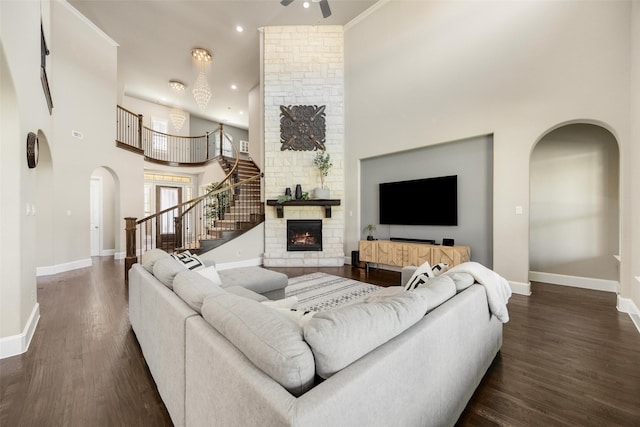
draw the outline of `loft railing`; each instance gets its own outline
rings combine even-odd
[[[224,132],[222,123],[217,131],[211,132],[198,136],[180,136],[156,131],[143,125],[143,116],[130,111],[117,105],[117,127],[116,142],[117,146],[144,155],[147,160],[159,163],[180,166],[199,166],[224,155],[230,157],[237,157],[237,150],[234,150],[229,136]]]

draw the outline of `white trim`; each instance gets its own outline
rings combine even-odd
[[[67,263],[50,266],[38,267],[36,269],[36,277],[51,275],[73,270],[92,266],[92,262],[91,258],[82,260],[74,261]]]
[[[549,273],[529,271],[529,280],[559,285],[575,287],[594,290],[613,292],[617,292],[619,284],[617,281],[601,279],[573,276]]]
[[[619,295],[618,294],[616,307],[618,311],[628,313],[640,334],[640,309],[635,305],[634,301],[628,298],[624,298]]]
[[[100,255],[98,256],[114,256],[115,259],[115,249],[102,249],[101,251],[100,249]]]
[[[224,263],[220,264],[216,264],[216,270],[224,270],[241,267],[256,266],[263,266],[263,261],[262,256],[258,258],[250,259],[241,261]]]
[[[379,0],[370,7],[361,13],[350,21],[344,25],[344,31],[348,30],[359,23],[379,9],[391,0]]]
[[[121,260],[126,258],[126,252],[114,252],[114,259],[117,260]],[[138,257],[140,255],[138,252]],[[137,251],[140,252],[139,250]]]
[[[106,40],[115,47],[119,47],[119,44],[116,42],[86,17],[69,3],[66,0],[58,2],[61,4],[80,19],[83,22]]]
[[[524,283],[522,282],[508,281],[512,291],[514,294],[518,294],[526,296],[530,296],[531,294],[531,286],[530,282]]]
[[[26,324],[22,333],[22,334],[15,335],[3,338],[0,338],[0,359],[3,359],[25,353],[28,349],[40,318],[39,309],[39,304],[36,303]]]

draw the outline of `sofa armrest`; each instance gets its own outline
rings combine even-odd
[[[416,266],[406,266],[402,268],[401,275],[401,281],[400,286],[405,286],[408,282],[411,277],[418,267]]]

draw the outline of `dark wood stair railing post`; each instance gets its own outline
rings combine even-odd
[[[182,248],[183,246],[183,238],[182,221],[182,217],[183,216],[179,215],[175,217],[174,218],[175,240],[175,248]]]
[[[128,282],[128,272],[132,265],[137,262],[136,249],[136,222],[137,218],[131,217],[126,217],[125,220],[126,224],[125,228],[126,244],[125,271],[125,282]]]
[[[205,156],[205,160],[209,161],[209,137],[210,133],[208,132],[204,135],[206,135],[206,140],[205,149],[206,151]]]
[[[142,140],[143,122],[143,116],[144,115],[140,114],[138,116],[138,148],[142,150],[143,148]]]
[[[223,155],[223,140],[224,138],[223,125],[221,122],[219,125],[219,131],[220,138],[219,136],[220,148],[220,156],[222,159]]]

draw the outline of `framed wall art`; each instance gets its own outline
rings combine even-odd
[[[281,150],[310,151],[321,150],[325,150],[326,135],[325,112],[326,106],[312,106],[306,105],[290,106],[285,106],[281,105],[280,125],[281,137]]]

